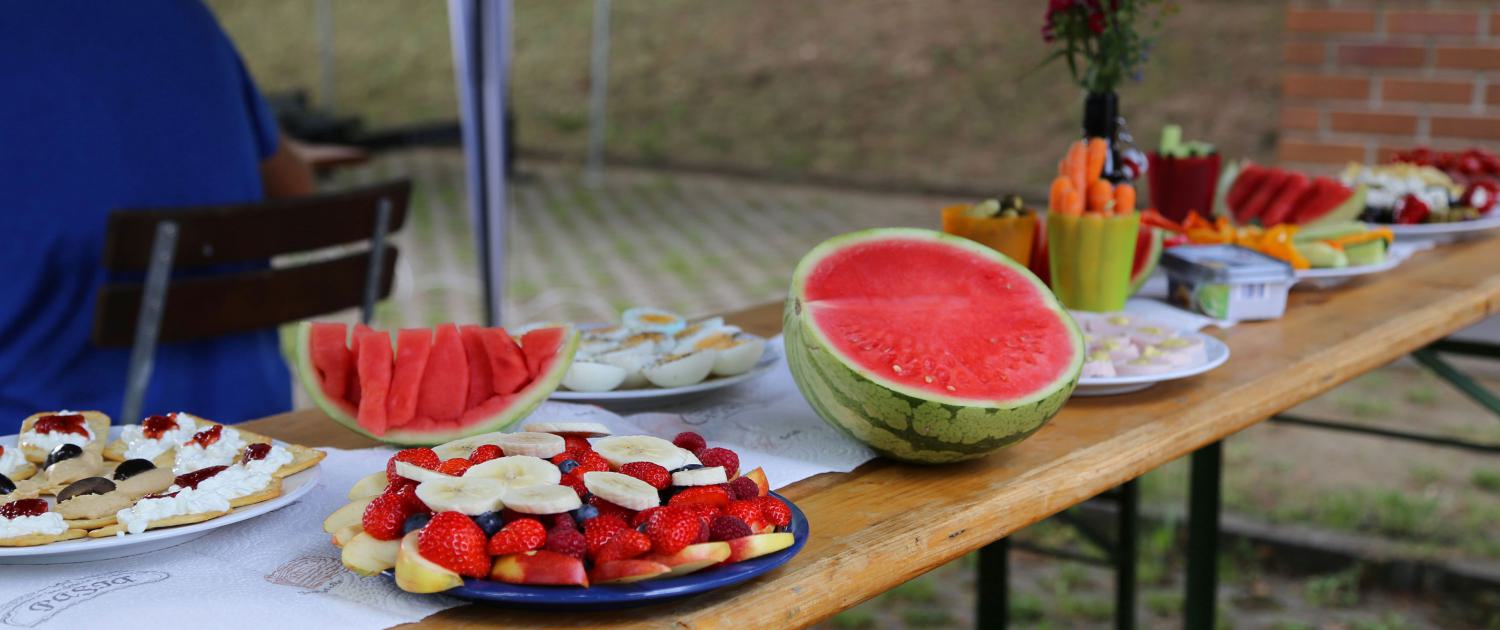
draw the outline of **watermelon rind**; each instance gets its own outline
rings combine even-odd
[[[1129,295],[1135,295],[1146,283],[1157,267],[1163,250],[1163,237],[1162,230],[1144,225],[1142,228],[1150,232],[1149,247],[1145,263],[1138,269],[1133,269],[1129,291]]]
[[[355,432],[384,443],[408,446],[430,446],[482,433],[504,430],[527,416],[557,389],[570,366],[579,343],[579,333],[568,324],[564,342],[548,370],[541,374],[522,389],[511,404],[489,417],[450,431],[430,430],[415,431],[395,429],[378,436],[360,426],[357,420],[357,410],[345,401],[331,398],[324,392],[313,365],[310,350],[311,322],[302,322],[298,327],[295,347],[296,365],[299,381],[316,406],[335,421]]]
[[[784,338],[787,360],[795,382],[815,412],[832,427],[867,445],[885,457],[912,463],[937,464],[974,459],[1019,442],[1034,433],[1059,411],[1075,389],[1085,355],[1083,337],[1074,320],[1056,300],[1050,290],[1023,265],[973,241],[928,230],[905,228],[878,228],[837,236],[817,246],[803,258],[796,269],[784,313]],[[930,240],[968,250],[1010,267],[1032,283],[1041,298],[1066,325],[1073,345],[1073,362],[1057,379],[1032,394],[1005,401],[975,400],[920,391],[860,368],[852,359],[844,357],[816,325],[802,303],[805,278],[825,256],[846,246],[892,238]]]

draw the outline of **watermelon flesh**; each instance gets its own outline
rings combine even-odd
[[[785,326],[788,361],[800,390],[823,419],[886,456],[910,462],[935,463],[972,459],[1025,438],[1056,413],[1076,385],[1085,349],[1076,324],[1040,280],[1019,264],[982,245],[925,229],[876,229],[836,237],[816,247],[799,264],[788,301]]]
[[[554,391],[571,364],[579,336],[569,325],[537,329],[525,350],[501,328],[443,325],[434,329],[407,329],[398,332],[394,352],[388,333],[357,326],[345,355],[337,352],[347,329],[343,324],[304,322],[299,328],[296,348],[299,379],[316,404],[333,419],[364,435],[389,443],[406,445],[435,444],[475,434],[504,429],[528,414]],[[496,393],[493,366],[502,366],[504,381],[512,391]],[[357,373],[353,387],[345,380],[333,380],[341,365]],[[499,357],[491,357],[489,348],[495,348]]]
[[[358,416],[361,424],[376,434],[383,434],[387,428],[387,418],[386,401],[391,379],[393,364],[393,356],[388,336],[380,333],[369,333],[357,337],[359,389],[361,394],[358,410]]]
[[[430,352],[427,359],[427,365],[422,375],[415,412],[416,417],[438,420],[448,420],[457,418],[464,412],[469,380],[469,366],[459,329],[451,324],[436,327]]]
[[[429,329],[403,329],[398,332],[397,345],[390,387],[387,396],[387,422],[391,427],[401,426],[409,422],[415,417],[419,392],[431,348],[433,331]]]

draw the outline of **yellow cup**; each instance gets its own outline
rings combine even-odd
[[[1098,214],[1068,215],[1051,212],[1046,220],[1047,243],[1052,289],[1063,305],[1070,309],[1098,312],[1121,311],[1130,293],[1130,281],[1139,226],[1139,213],[1106,217]]]
[[[966,205],[952,205],[942,209],[942,230],[947,233],[968,238],[997,250],[1023,265],[1027,265],[1030,259],[1035,235],[1037,216],[1034,211],[1011,217],[965,217]]]

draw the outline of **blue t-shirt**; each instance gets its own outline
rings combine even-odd
[[[23,417],[41,410],[98,409],[116,417],[122,404],[129,349],[99,349],[89,341],[97,293],[106,276],[100,262],[107,215],[115,209],[187,206],[255,201],[263,196],[258,164],[276,150],[277,126],[232,44],[205,6],[196,0],[31,0],[7,4],[0,28],[0,236],[0,434],[15,433]],[[143,411],[148,414],[180,410],[227,423],[289,410],[290,380],[273,330],[203,341],[160,345]],[[137,423],[140,418],[115,418],[116,423]]]

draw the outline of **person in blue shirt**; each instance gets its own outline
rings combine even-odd
[[[89,341],[96,294],[106,276],[100,261],[107,216],[112,210],[246,202],[312,193],[312,175],[283,138],[231,41],[200,0],[26,0],[7,4],[0,29],[0,153],[0,431],[14,434],[25,416],[43,410],[96,409],[117,417],[122,402],[129,349],[99,349]],[[223,422],[236,422],[290,409],[290,379],[273,329],[197,342],[161,344],[143,409],[148,414],[181,410]],[[115,418],[116,424],[140,422],[141,418]]]

